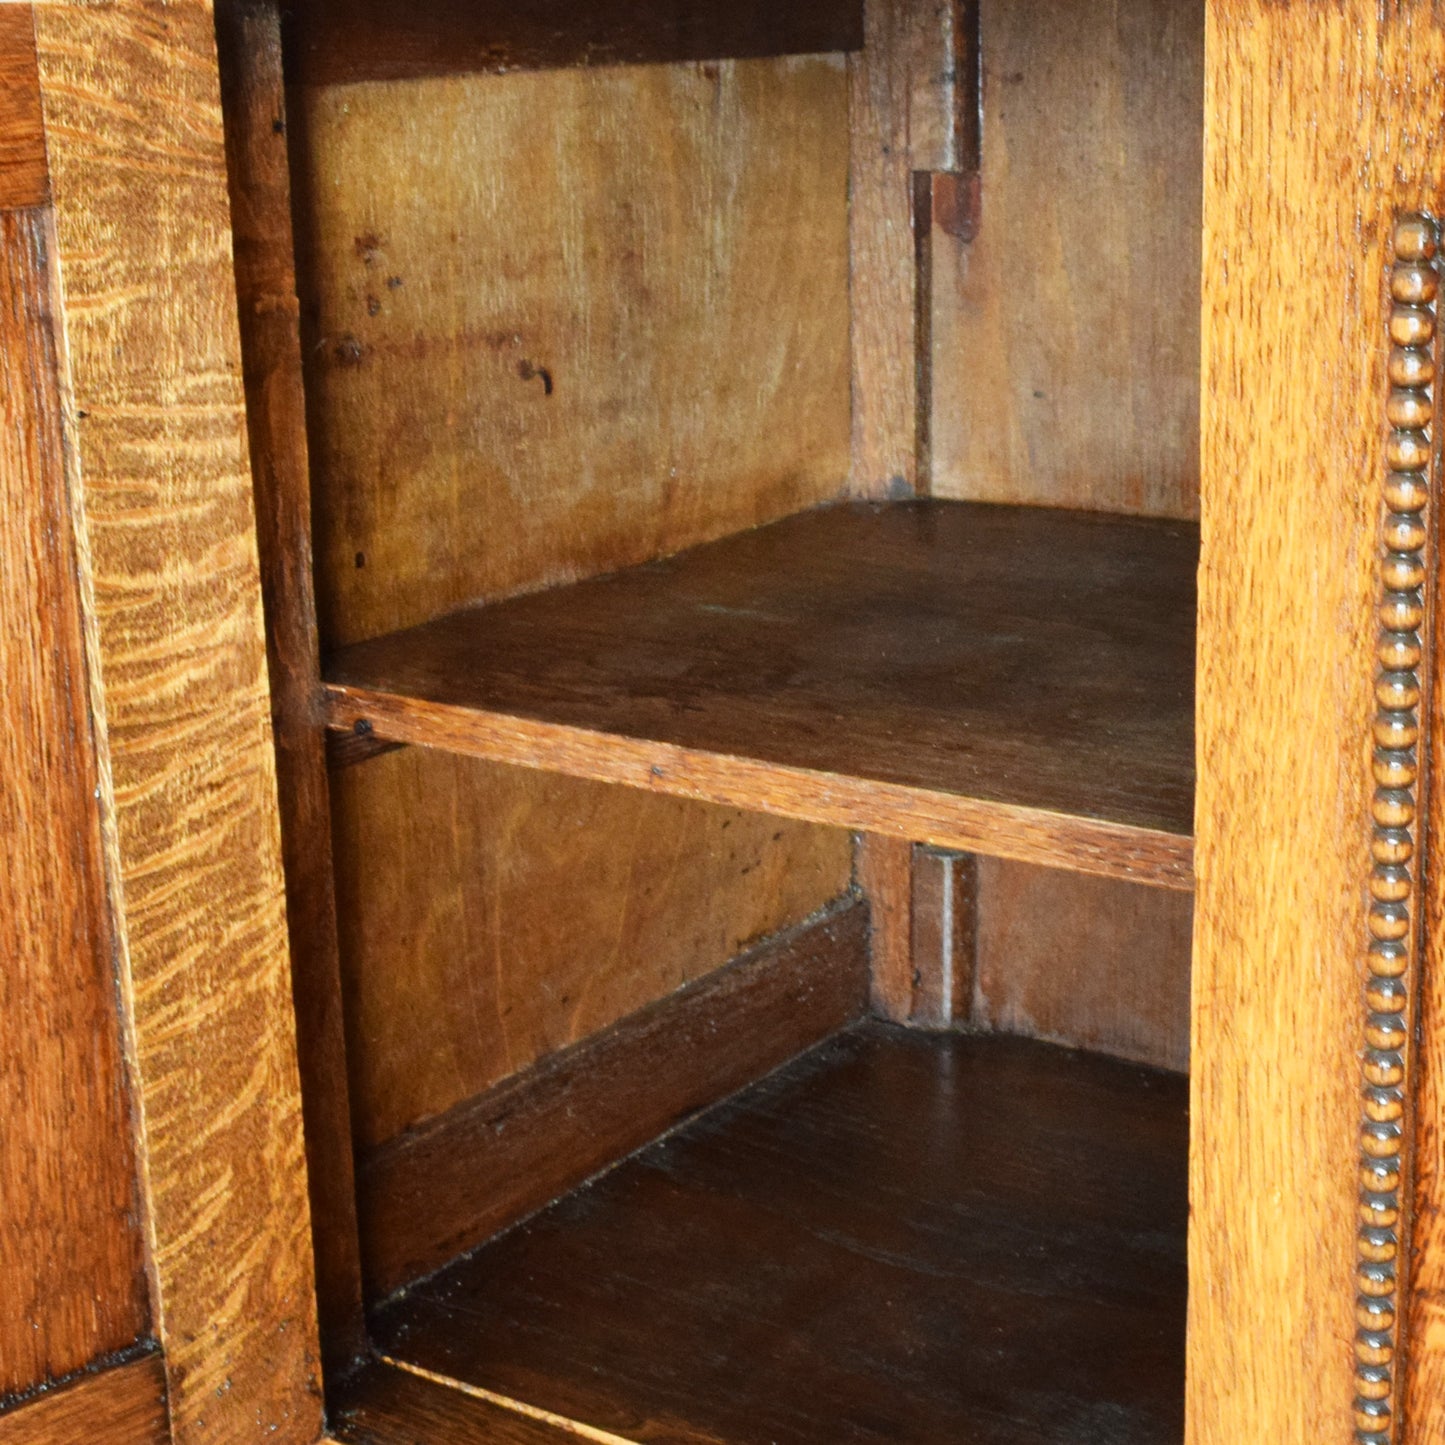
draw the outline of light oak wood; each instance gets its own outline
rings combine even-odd
[[[369,727],[376,736],[896,836],[958,850],[987,852],[1176,887],[1187,886],[1193,755],[1191,728],[1194,530],[1185,524],[1067,512],[915,502],[823,508],[644,568],[451,616],[337,653],[327,665],[330,723],[339,728]]]
[[[43,205],[49,198],[49,180],[36,53],[33,9],[30,3],[0,4],[0,210],[29,208]]]
[[[513,1224],[676,1125],[681,1119],[729,1095],[861,1015],[867,992],[866,909],[852,902],[767,943],[725,968],[538,1063],[534,1068],[364,1157],[359,1180],[368,1291],[379,1297],[391,1293]]]
[[[294,260],[279,6],[272,0],[220,0],[216,17],[252,474],[254,481],[287,898],[288,935],[297,1028],[321,1336],[328,1368],[343,1369],[364,1346],[350,1105],[332,868],[326,737],[320,721],[319,650],[311,569],[294,561],[311,555],[310,489]]]
[[[75,483],[90,543],[80,561],[93,595],[95,678],[102,714],[102,805],[113,814],[113,848],[124,918],[123,972],[134,1023],[163,1342],[176,1442],[311,1444],[322,1430],[316,1318],[255,533],[247,455],[212,11],[205,3],[94,5],[57,0],[37,7],[39,61],[55,201],[79,462]]]
[[[292,68],[295,79],[310,86],[488,71],[707,60],[852,50],[862,43],[862,0],[752,0],[700,4],[695,0],[582,0],[560,5],[554,0],[432,0],[425,6],[399,7],[387,0],[308,0],[293,7]]]
[[[1186,894],[986,858],[978,860],[975,980],[969,1014],[976,1026],[1058,1042],[1172,1070],[1187,1071],[1189,1058],[1192,899]]]
[[[119,1364],[102,1362],[98,1367],[0,1412],[0,1445],[114,1445],[171,1445],[172,1438],[166,1403],[166,1376],[161,1356],[154,1353]]]
[[[56,325],[53,227],[47,211],[0,213],[0,619],[0,834],[7,855],[0,871],[0,1016],[7,1020],[0,1092],[0,1399],[79,1370],[96,1358],[129,1347],[150,1330],[143,1206],[138,1185],[115,979],[115,939],[103,863],[96,749],[90,714],[71,501],[68,494]]]
[[[984,64],[982,164],[976,214],[957,224],[958,202],[933,205],[931,255],[929,485],[936,496],[1079,507],[1181,517],[1198,516],[1199,267],[1203,0],[1122,0],[1115,4],[1052,0],[979,0]]]
[[[1371,756],[1380,586],[1379,519],[1386,463],[1389,344],[1386,327],[1387,242],[1398,213],[1438,204],[1445,178],[1437,99],[1445,76],[1445,35],[1433,6],[1408,2],[1383,9],[1355,0],[1307,9],[1248,0],[1214,0],[1208,10],[1205,169],[1202,506],[1205,519],[1200,598],[1197,837],[1192,1076],[1189,1439],[1195,1445],[1246,1438],[1298,1442],[1348,1438],[1353,1420],[1361,1107],[1373,791]],[[1242,1357],[1241,1341],[1270,1342]]]
[[[802,921],[849,887],[850,849],[846,833],[411,747],[332,777],[355,1138],[361,1147],[373,1148],[728,962],[756,942]]]
[[[841,493],[848,473],[847,96],[841,58],[809,58],[305,87],[293,112],[314,491],[317,589],[324,649],[375,636],[465,605],[607,571],[767,521]]]

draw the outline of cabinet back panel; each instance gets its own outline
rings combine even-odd
[[[842,56],[361,83],[293,90],[303,306],[316,523],[317,583],[323,646],[344,644],[429,619],[456,606],[612,570],[801,509],[842,491],[848,469],[847,90]]]
[[[729,961],[754,941],[801,921],[850,887],[851,843],[845,832],[410,748],[333,775],[337,879],[355,1135],[360,1146],[373,1147]]]
[[[984,78],[980,229],[970,242],[933,230],[931,250],[931,489],[937,496],[1185,517],[1198,516],[1199,290],[1202,165],[1203,0],[1121,0],[1108,4],[1070,0],[980,0]]]

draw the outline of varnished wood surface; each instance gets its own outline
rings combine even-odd
[[[958,854],[918,847],[913,849],[911,877],[911,982],[910,1021],[921,1027],[950,1028],[966,1024],[973,1010],[980,898],[979,879],[981,860],[971,854]],[[1177,895],[1149,890],[1151,896],[1173,897]],[[1061,878],[1073,877],[1059,870],[1049,870]]]
[[[60,0],[37,7],[38,44],[79,444],[78,491],[85,509],[90,553],[83,557],[111,765],[101,778],[123,908],[123,953],[143,1105],[161,1326],[177,1443],[313,1445],[321,1430],[317,1326],[267,686],[212,11],[199,0],[100,6]]]
[[[336,878],[341,912],[346,1012],[356,1142],[371,1149],[631,1014],[815,913],[849,887],[850,840],[844,832],[411,747],[334,776]]]
[[[339,1392],[330,1418],[335,1437],[349,1445],[552,1445],[577,1444],[578,1434],[564,1426],[551,1424],[468,1394],[449,1385],[437,1383],[385,1363],[372,1364]]]
[[[53,266],[54,234],[47,211],[0,213],[0,679],[0,838],[5,839],[6,865],[0,872],[0,1016],[7,1020],[0,1083],[0,1398],[76,1371],[95,1358],[130,1346],[150,1328],[142,1204],[137,1176],[115,971],[114,931],[104,872],[96,750],[83,639],[72,504],[67,488]]]
[[[308,89],[294,94],[292,112],[314,489],[317,589],[323,646],[361,641],[469,604],[616,569],[770,520],[842,493],[848,472],[847,84],[840,56],[466,77]],[[386,7],[398,15],[424,14],[424,7]]]
[[[1192,903],[1189,895],[994,859],[979,859],[976,970],[969,1010],[978,1026],[1064,1043],[1163,1068],[1186,1071],[1189,1061]]]
[[[293,245],[279,10],[275,0],[219,0],[216,17],[252,474],[254,483],[287,896],[287,917],[305,1128],[320,1327],[327,1366],[344,1367],[364,1346],[350,1107],[332,869],[327,759],[319,693],[319,661],[311,555],[310,488]]]
[[[831,1041],[524,1226],[410,1292],[375,1322],[382,1349],[441,1374],[495,1390],[628,1440],[815,1444],[819,1441],[968,1442],[973,1445],[1175,1445],[1182,1433],[1186,1115],[1183,1080],[1023,1041],[958,1038],[870,1024]]]
[[[688,0],[520,0],[430,0],[425,4],[401,8],[387,0],[290,0],[289,76],[306,85],[335,85],[361,81],[393,80],[471,72],[773,56],[854,50],[863,43],[863,0],[744,0],[740,3]]]
[[[338,653],[327,662],[332,726],[369,722],[377,735],[959,847],[1179,886],[1188,884],[1193,755],[1191,726],[1195,533],[1183,524],[1026,509],[912,503],[820,509],[648,567],[444,619]]]
[[[743,958],[597,1033],[365,1157],[360,1174],[360,1202],[369,1294],[383,1296],[490,1237],[666,1131],[681,1119],[743,1087],[862,1014],[867,994],[867,927],[865,906],[854,902],[762,946]]]
[[[166,1375],[159,1352],[118,1364],[104,1364],[0,1412],[0,1445],[113,1445],[170,1445],[171,1437],[166,1401]]]
[[[870,1006],[877,1017],[905,1023],[911,1014],[913,990],[911,938],[912,845],[907,839],[863,833],[856,838],[854,871],[856,884],[869,905]]]
[[[36,53],[33,9],[30,3],[0,4],[0,210],[21,209],[43,205],[49,198],[49,180]]]
[[[1198,515],[1199,275],[1204,0],[980,0],[984,74],[981,172],[975,223],[949,233],[950,208],[935,205],[930,243],[930,470],[933,495],[1187,517]]]
[[[1189,1439],[1195,1445],[1259,1438],[1299,1445],[1352,1436],[1360,1181],[1360,1082],[1370,850],[1379,522],[1387,435],[1386,247],[1396,211],[1438,207],[1445,185],[1438,99],[1445,76],[1445,34],[1432,4],[1347,1],[1306,9],[1259,0],[1215,0],[1208,6],[1204,263],[1202,503],[1205,526],[1200,584],[1199,757],[1192,1062],[1191,1278],[1207,1284],[1190,1292]],[[1404,1413],[1428,1421],[1430,1374]],[[1424,1332],[1411,1340],[1417,1359],[1432,1347]],[[1439,1434],[1422,1423],[1418,1445]]]

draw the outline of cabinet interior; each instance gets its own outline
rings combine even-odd
[[[298,0],[221,31],[229,144],[264,160],[232,167],[242,314],[281,745],[327,731],[320,795],[282,783],[300,1012],[341,1018],[345,1054],[303,1056],[314,1189],[353,1197],[371,1356],[455,1388],[439,1410],[511,1410],[525,1426],[609,1440],[1171,1442],[1182,1438],[1198,406],[1202,0],[986,0],[948,5],[517,6]],[[334,1428],[381,1440],[388,1407],[374,1370],[341,1382]],[[299,301],[299,372],[268,332],[291,287]],[[876,430],[905,392],[898,466]]]

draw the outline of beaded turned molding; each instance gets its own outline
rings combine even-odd
[[[1399,216],[1392,232],[1388,325],[1389,339],[1386,464],[1382,531],[1373,768],[1374,782],[1362,1091],[1360,1214],[1356,1261],[1355,1434],[1358,1445],[1394,1445],[1397,1435],[1399,1274],[1402,1246],[1412,989],[1418,948],[1422,665],[1429,557],[1426,512],[1433,480],[1439,225],[1428,215]]]

